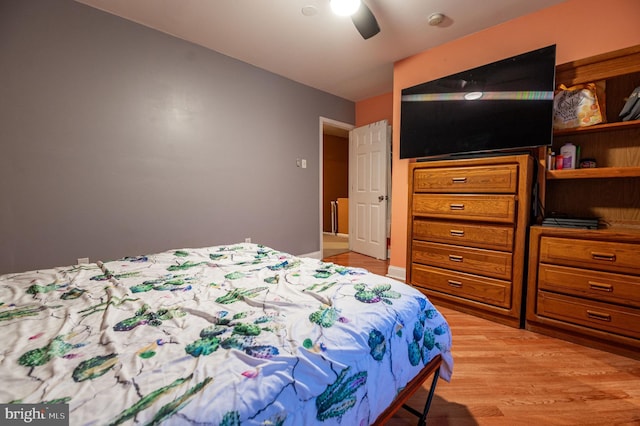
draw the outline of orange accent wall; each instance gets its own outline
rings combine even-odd
[[[357,102],[355,106],[355,126],[359,127],[386,119],[391,126],[393,122],[393,92],[388,93]]]
[[[562,3],[431,49],[394,63],[393,122],[400,123],[400,94],[402,89],[407,87],[507,57],[552,44],[557,44],[557,60],[558,64],[634,45],[640,44],[640,26],[637,21],[640,16],[640,0],[568,0]],[[393,126],[392,222],[391,229],[391,253],[390,266],[406,268],[408,178],[408,160],[399,160],[399,126]],[[356,122],[358,118],[358,104],[356,104]]]

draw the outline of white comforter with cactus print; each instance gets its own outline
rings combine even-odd
[[[0,403],[68,403],[71,425],[131,424],[294,425],[327,424],[362,425],[371,423],[436,353],[444,357],[440,375],[448,381],[452,366],[450,329],[442,316],[420,292],[405,284],[358,269],[292,256],[254,243],[172,251],[125,259],[0,276]]]

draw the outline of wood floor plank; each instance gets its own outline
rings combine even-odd
[[[429,426],[508,426],[521,425],[640,426],[640,361],[523,330],[519,330],[436,305],[450,324],[453,342],[454,371],[450,384],[440,379],[427,421]],[[347,266],[362,267],[380,275],[386,275],[389,263],[350,252],[324,260]],[[401,409],[387,424],[391,426],[416,425],[416,417]],[[421,410],[426,399],[428,383],[409,400],[410,405]]]

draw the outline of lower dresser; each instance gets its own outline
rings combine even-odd
[[[533,226],[530,231],[530,259],[528,277],[526,329],[640,359],[640,232],[635,231],[583,230]]]

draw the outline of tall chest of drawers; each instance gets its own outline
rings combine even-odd
[[[417,287],[431,299],[440,304],[515,327],[521,326],[523,319],[523,287],[527,231],[531,202],[533,159],[528,155],[510,155],[497,157],[421,162],[411,164],[409,170],[409,203],[407,265],[407,282]]]
[[[640,231],[628,230],[624,231],[584,230],[538,227],[532,227],[530,241],[530,259],[527,304],[526,327],[531,330],[640,359]]]

